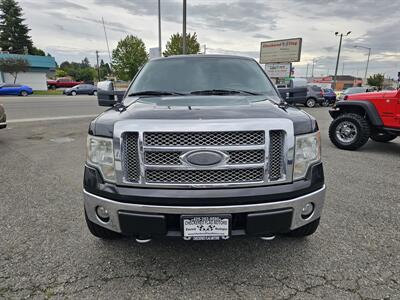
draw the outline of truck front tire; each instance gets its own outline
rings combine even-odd
[[[299,238],[304,237],[311,235],[316,231],[318,227],[320,222],[320,217],[312,222],[306,225],[291,231],[285,234],[286,235],[290,237],[295,237]]]
[[[329,136],[332,143],[337,147],[341,149],[348,150],[355,150],[363,146],[369,139],[371,130],[368,121],[359,114],[351,113],[347,113],[340,115],[331,122],[329,129]]]
[[[99,238],[104,239],[110,240],[111,239],[117,239],[123,237],[119,233],[109,230],[94,223],[89,220],[85,210],[85,218],[87,226],[91,234]]]

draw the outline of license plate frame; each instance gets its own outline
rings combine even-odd
[[[229,214],[213,214],[209,215],[181,215],[181,230],[182,236],[184,240],[226,240],[230,238],[231,234],[232,220],[232,216]],[[190,224],[186,222],[186,220],[191,221],[195,224]],[[208,226],[221,226],[218,228],[212,228]]]

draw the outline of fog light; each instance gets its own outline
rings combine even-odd
[[[307,203],[302,209],[301,215],[303,219],[305,219],[309,217],[310,217],[314,210],[314,204],[310,202],[311,203]]]
[[[108,210],[102,206],[97,206],[96,209],[96,213],[100,220],[102,220],[104,222],[108,222],[110,218],[110,216]]]

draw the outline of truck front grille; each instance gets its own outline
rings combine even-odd
[[[146,132],[144,135],[144,145],[147,146],[211,146],[222,146],[261,145],[265,143],[265,138],[264,131],[233,131],[231,132]]]
[[[227,183],[261,182],[264,178],[264,168],[256,168],[252,169],[239,169],[217,170],[146,170],[146,181],[151,183],[174,184],[204,184]]]
[[[285,142],[286,135],[284,130],[276,130],[266,131],[257,130],[253,131],[228,131],[196,132],[123,132],[121,138],[121,155],[122,179],[124,184],[159,185],[170,187],[189,185],[204,185],[208,187],[221,184],[264,184],[281,182],[286,179]],[[184,155],[189,152],[198,149],[224,152],[225,158],[221,163],[210,166],[198,166],[189,164]]]

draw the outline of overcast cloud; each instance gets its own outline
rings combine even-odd
[[[373,48],[369,73],[383,72],[393,78],[400,69],[400,37],[398,33],[400,26],[398,15],[400,8],[400,0],[341,0],[328,2],[323,0],[277,0],[267,1],[245,0],[188,0],[187,26],[189,32],[196,31],[200,44],[207,44],[208,53],[224,53],[241,54],[258,58],[260,41],[296,37],[303,37],[303,47],[301,63],[295,63],[295,71],[298,76],[305,75],[308,63],[310,75],[312,59],[316,60],[314,75],[325,75],[334,72],[338,43],[338,39],[333,33],[352,31],[350,35],[344,39],[342,57],[339,73],[363,76],[367,55],[367,50],[354,48],[355,44]],[[35,45],[52,54],[59,63],[65,60],[81,61],[86,55],[94,64],[94,54],[96,50],[100,51],[101,58],[108,62],[108,55],[101,20],[104,16],[111,49],[115,48],[117,42],[128,34],[134,34],[143,39],[147,47],[156,47],[158,43],[157,0],[40,0],[20,0]],[[182,12],[182,0],[162,0],[162,33],[163,47],[171,34],[181,32]]]

